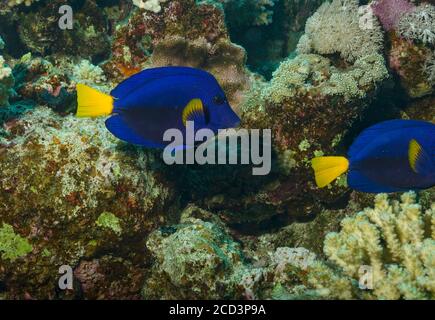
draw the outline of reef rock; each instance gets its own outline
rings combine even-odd
[[[237,288],[245,269],[243,253],[239,244],[233,240],[224,227],[217,219],[205,221],[194,216],[207,215],[210,219],[210,214],[191,205],[183,212],[180,224],[168,227],[161,228],[150,235],[147,242],[147,249],[150,250],[155,260],[150,276],[146,279],[143,294],[146,299],[231,299],[242,296]]]
[[[130,266],[122,270],[135,269],[131,264],[144,254],[141,243],[146,234],[166,221],[172,206],[176,206],[177,201],[166,180],[158,172],[158,159],[154,154],[123,144],[109,133],[101,120],[91,120],[77,119],[72,116],[60,117],[47,108],[38,107],[19,119],[9,121],[5,124],[6,132],[2,135],[0,149],[0,170],[2,174],[0,180],[0,222],[11,226],[16,234],[25,239],[32,247],[31,252],[20,250],[24,255],[12,260],[8,256],[0,258],[0,279],[10,298],[53,298],[57,297],[58,268],[64,264],[76,268],[80,260],[86,257],[90,261],[101,251],[108,255],[114,249],[116,257],[123,257]],[[92,289],[89,297],[97,297]],[[77,290],[66,295],[78,295]],[[108,291],[108,297],[117,297],[115,292],[112,296]],[[122,245],[124,241],[129,242],[127,246]],[[111,286],[100,282],[101,286]],[[84,275],[83,282],[88,282]],[[88,291],[84,289],[85,298]]]
[[[249,87],[249,77],[245,68],[246,54],[243,48],[230,42],[225,24],[223,12],[218,8],[210,4],[198,4],[193,0],[175,0],[161,3],[162,7],[161,11],[157,13],[143,9],[134,11],[126,23],[116,30],[112,47],[112,57],[101,66],[105,71],[108,78],[115,82],[119,82],[129,76],[145,68],[166,65],[180,65],[201,68],[212,73],[216,77],[228,96],[230,102],[236,109],[241,100],[242,92]]]

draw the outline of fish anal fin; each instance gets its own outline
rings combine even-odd
[[[409,191],[409,189],[404,189],[396,187],[393,187],[382,185],[373,181],[357,170],[351,170],[348,175],[348,183],[349,187],[353,189],[361,192],[370,193],[389,193],[403,191]]]
[[[105,121],[105,123],[108,130],[115,136],[119,139],[132,144],[143,146],[151,148],[161,148],[164,146],[157,143],[147,140],[143,138],[139,135],[131,128],[130,128],[121,115],[114,115]]]
[[[347,171],[349,167],[349,161],[344,157],[317,157],[312,160],[312,167],[314,170],[316,183],[319,188],[325,187]]]

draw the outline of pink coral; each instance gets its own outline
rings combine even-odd
[[[415,6],[406,0],[380,0],[372,2],[372,8],[374,13],[379,19],[385,30],[389,31],[394,29],[397,25],[400,19],[404,13],[410,12],[414,10]]]

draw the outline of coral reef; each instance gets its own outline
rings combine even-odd
[[[256,286],[263,298],[285,299],[434,299],[434,293],[434,227],[434,204],[432,199],[426,212],[422,209],[422,202],[417,204],[415,192],[402,194],[401,201],[389,200],[387,195],[376,195],[374,208],[368,208],[359,213],[343,219],[341,223],[342,231],[327,234],[324,244],[324,251],[329,260],[325,260],[304,248],[278,247],[261,269],[262,276],[257,281]],[[363,278],[364,270],[369,272],[369,278]]]
[[[143,294],[146,299],[217,299],[237,297],[236,289],[237,277],[244,272],[237,272],[238,267],[243,269],[243,255],[239,244],[230,237],[222,224],[204,221],[194,217],[194,215],[205,214],[202,210],[194,207],[188,207],[182,214],[180,224],[159,229],[151,234],[147,242],[147,247],[156,260],[150,276],[145,283]]]
[[[400,78],[401,84],[411,98],[419,98],[433,94],[433,88],[428,71],[429,62],[432,54],[431,49],[424,46],[417,45],[394,34],[391,37],[391,48],[389,52],[389,64],[391,69],[395,71]]]
[[[364,265],[369,265],[373,272],[373,292],[368,294],[380,299],[433,299],[435,292],[434,282],[435,276],[434,272],[435,261],[433,256],[435,245],[434,205],[424,213],[416,200],[416,195],[412,193],[402,194],[401,202],[395,201],[389,202],[386,195],[377,195],[374,209],[367,209],[354,217],[343,219],[341,233],[330,233],[325,240],[325,252],[331,260],[341,267],[346,274],[352,277],[357,277],[359,268]]]
[[[144,270],[128,260],[118,257],[110,255],[106,255],[88,261],[87,259],[81,261],[74,271],[74,276],[80,285],[83,295],[89,299],[131,299],[136,300],[141,298],[140,294],[141,286],[144,280]]]
[[[116,82],[120,81],[144,68],[163,65],[181,65],[201,68],[214,74],[227,94],[230,102],[235,108],[240,102],[241,91],[248,89],[249,78],[245,68],[246,55],[244,49],[230,42],[221,10],[210,4],[196,4],[194,0],[175,0],[164,4],[165,6],[159,14],[144,10],[139,10],[133,13],[127,22],[116,30],[112,47],[112,58],[105,62],[102,66],[109,78]]]
[[[107,57],[110,51],[109,34],[107,19],[97,5],[95,1],[87,0],[79,7],[74,7],[74,22],[73,29],[65,31],[60,28],[58,24],[59,16],[58,12],[60,6],[64,4],[64,1],[55,0],[57,1],[46,1],[43,6],[36,11],[22,12],[12,15],[12,19],[19,21],[18,26],[18,32],[19,38],[26,49],[32,52],[45,55],[57,53],[86,58],[101,58]]]
[[[13,225],[15,232],[28,239],[34,249],[18,267],[14,262],[2,261],[0,276],[7,289],[10,297],[23,297],[26,292],[35,298],[52,298],[56,296],[57,267],[66,264],[74,268],[82,257],[92,258],[100,249],[107,253],[112,249],[116,251],[117,256],[122,255],[122,239],[128,239],[129,245],[125,247],[128,252],[124,258],[128,260],[144,254],[139,245],[145,235],[167,220],[162,214],[178,203],[167,183],[157,171],[158,158],[153,153],[124,146],[106,130],[103,120],[89,120],[77,119],[72,116],[60,117],[47,108],[39,107],[27,113],[20,119],[9,120],[5,125],[6,131],[1,139],[0,168],[2,175],[0,182],[2,207],[0,213],[1,223]],[[139,243],[136,250],[134,242]],[[47,249],[50,254],[43,254]]]
[[[107,1],[85,0],[73,1],[74,21],[73,30],[61,30],[58,25],[60,0],[46,1],[17,0],[0,2],[0,299],[431,299],[435,299],[434,277],[435,225],[434,189],[401,195],[369,195],[349,190],[344,176],[320,191],[313,181],[310,159],[315,156],[345,154],[352,140],[365,128],[379,121],[393,118],[435,120],[434,6],[424,1],[388,0],[371,1],[343,0],[119,0]],[[242,129],[272,129],[272,170],[268,176],[252,176],[252,165],[193,165],[165,166],[158,151],[131,146],[111,136],[102,119],[75,119],[76,83],[84,83],[107,93],[123,80],[146,68],[179,64],[204,69],[215,75],[242,120]],[[74,271],[74,290],[58,289],[59,266],[69,265]],[[373,289],[360,289],[361,267],[372,272]]]

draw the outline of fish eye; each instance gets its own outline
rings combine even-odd
[[[224,97],[220,96],[216,96],[213,98],[213,102],[217,105],[223,105],[225,102],[226,101]]]

